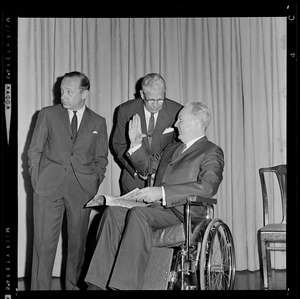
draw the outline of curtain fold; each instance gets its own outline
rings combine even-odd
[[[224,179],[217,194],[218,202],[214,214],[226,222],[232,231],[236,250],[237,270],[259,270],[257,242],[257,231],[262,225],[262,202],[258,168],[286,163],[286,19],[282,17],[258,17],[254,18],[69,18],[19,18],[18,23],[18,131],[19,175],[18,205],[19,230],[18,241],[18,277],[30,274],[32,231],[32,192],[27,167],[27,153],[37,112],[44,106],[52,105],[59,100],[57,92],[59,78],[69,71],[76,70],[83,72],[91,79],[91,90],[86,104],[97,113],[106,118],[109,136],[114,125],[114,113],[117,106],[136,96],[137,81],[149,72],[159,72],[166,80],[168,97],[182,104],[193,101],[203,101],[210,107],[213,117],[207,132],[208,138],[222,147],[225,155]],[[110,153],[106,177],[99,189],[104,193],[118,195],[120,169]],[[277,268],[285,267],[285,254],[277,253],[272,258]],[[59,246],[53,275],[60,276],[61,243]],[[274,218],[280,213],[277,209]]]

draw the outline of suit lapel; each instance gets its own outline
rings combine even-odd
[[[158,125],[154,128],[158,131],[165,127],[168,121],[168,114],[166,110],[163,105],[163,107],[159,112],[157,119],[157,123]]]
[[[159,136],[165,128],[167,124],[168,120],[168,116],[167,112],[163,109],[160,110],[162,111],[159,111],[154,131],[154,136],[158,136],[157,137],[156,139],[160,140],[160,136]]]
[[[67,130],[70,134],[71,136],[72,134],[71,127],[69,117],[68,111],[65,107],[64,109],[61,105],[59,112],[60,117],[63,123]]]
[[[161,135],[163,131],[167,126],[168,120],[168,115],[166,111],[165,104],[162,109],[159,112],[156,121],[152,139],[151,147],[154,148],[160,141]]]
[[[82,133],[84,129],[88,127],[90,121],[91,115],[90,109],[87,107],[86,107],[84,112],[82,118],[79,128],[77,135]]]
[[[186,155],[193,152],[198,149],[200,148],[202,143],[207,141],[208,140],[206,136],[204,136],[198,140],[182,153],[183,147],[179,146],[174,152],[172,159],[172,161],[174,161],[182,158]]]
[[[80,136],[86,134],[90,127],[91,121],[92,116],[91,111],[88,107],[86,107],[82,117],[81,121],[77,134],[76,139],[79,137]],[[74,144],[76,144],[76,140],[75,141]],[[84,137],[80,137],[83,138],[84,140]]]
[[[185,145],[184,143],[181,143],[174,152],[172,157],[172,161],[176,160],[182,153],[182,151]]]

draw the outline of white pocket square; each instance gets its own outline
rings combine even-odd
[[[174,131],[174,128],[170,127],[168,128],[166,128],[163,132],[162,134],[166,134]]]
[[[96,131],[91,132],[94,134],[98,134],[98,132]]]

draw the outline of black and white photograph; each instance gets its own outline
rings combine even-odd
[[[101,296],[116,296],[115,291],[152,291],[154,296],[164,291],[170,297],[175,290],[199,291],[212,297],[221,290],[229,291],[231,295],[244,296],[239,291],[256,291],[253,296],[266,296],[272,293],[281,297],[298,295],[298,261],[295,255],[298,249],[297,208],[297,128],[299,108],[297,102],[297,5],[293,3],[234,5],[224,12],[222,6],[207,5],[198,11],[188,0],[186,5],[176,5],[167,13],[126,13],[119,8],[118,13],[108,10],[107,14],[80,10],[7,9],[2,9],[2,155],[1,204],[2,298],[41,298],[46,294],[71,298],[97,298]],[[287,162],[289,156],[289,189],[287,183]],[[287,194],[295,199],[287,203]],[[288,144],[288,134],[294,142]]]

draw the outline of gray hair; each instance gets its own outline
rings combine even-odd
[[[201,102],[190,102],[192,103],[188,103],[184,106],[189,107],[187,106],[191,107],[191,112],[203,125],[205,129],[206,130],[209,125],[212,118],[210,110],[208,108],[205,103]]]
[[[157,87],[162,89],[164,93],[165,91],[166,93],[166,87],[165,82],[162,76],[156,73],[149,73],[151,74],[147,74],[143,79],[141,85],[142,85],[142,89],[145,88],[157,88]]]

